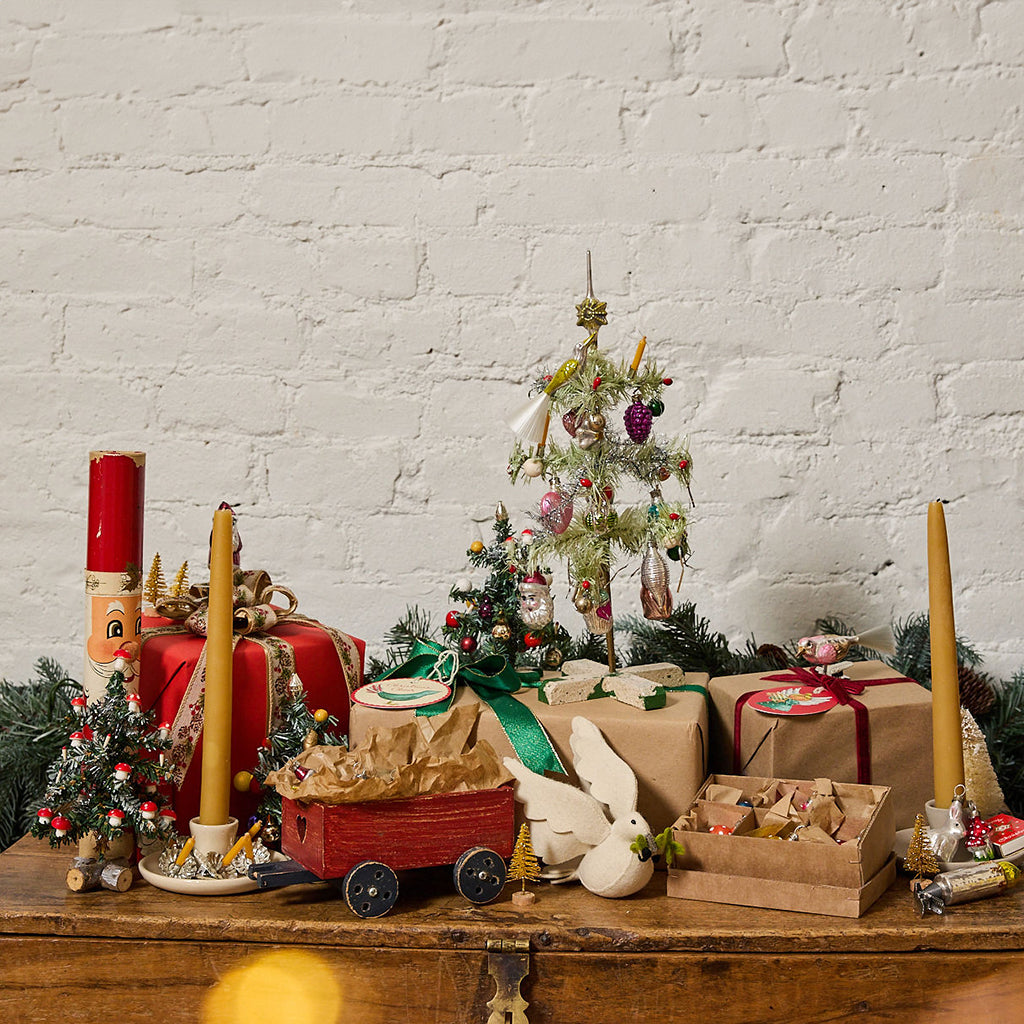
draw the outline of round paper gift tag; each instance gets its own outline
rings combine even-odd
[[[756,710],[763,713],[784,716],[803,716],[820,714],[826,712],[838,704],[837,698],[824,688],[801,685],[760,691],[749,697],[746,703]]]
[[[438,680],[417,678],[403,679],[392,678],[369,683],[359,688],[350,696],[353,702],[367,707],[381,709],[413,709],[438,703],[448,698],[452,691],[451,686]]]

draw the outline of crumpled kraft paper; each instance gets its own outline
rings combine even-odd
[[[468,744],[479,710],[471,704],[437,716],[417,718],[393,729],[373,727],[357,747],[315,746],[291,759],[283,768],[268,774],[266,782],[283,797],[306,803],[315,802],[331,805],[414,797],[419,795],[491,789],[513,780],[491,745],[483,740],[469,748]],[[300,781],[295,774],[296,765],[310,770]]]

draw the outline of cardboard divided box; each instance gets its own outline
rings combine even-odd
[[[865,779],[858,779],[856,716],[852,707],[840,705],[822,714],[791,717],[761,713],[748,705],[742,708],[740,721],[741,735],[739,763],[733,759],[737,703],[744,695],[754,691],[799,685],[764,679],[772,673],[718,677],[711,680],[711,746],[710,772],[766,777],[811,778],[827,777],[837,782],[860,782],[891,787],[896,829],[909,828],[933,794],[931,692],[879,661],[856,662],[845,671],[851,681],[899,678],[901,682],[867,686],[856,698],[867,710],[870,775]]]
[[[552,706],[538,700],[538,690],[524,687],[513,696],[530,710],[544,727],[568,774],[557,779],[577,784],[569,741],[573,717],[585,717],[599,727],[611,747],[635,772],[639,785],[638,810],[657,832],[671,824],[694,797],[706,774],[708,716],[706,699],[702,692],[668,690],[664,708],[643,711],[608,697]],[[413,711],[374,709],[355,704],[350,709],[349,737],[352,747],[360,743],[371,726],[394,727],[412,719]],[[494,715],[468,687],[460,686],[453,707],[480,702],[481,711],[474,739],[486,739],[501,756],[515,756],[511,744]],[[685,673],[671,665],[677,675],[676,683],[705,687],[709,678],[706,673]]]
[[[757,798],[774,787],[780,795],[789,786],[811,793],[816,785],[811,781],[713,775],[704,783],[691,807],[676,821],[673,834],[686,850],[669,872],[667,893],[670,897],[858,918],[894,882],[896,866],[893,850],[895,832],[891,794],[887,787],[834,783],[835,801],[847,816],[839,836],[849,836],[843,843],[805,842],[753,837],[746,834],[763,824],[770,803]],[[722,786],[741,790],[741,799],[761,807],[743,806],[706,799],[710,788]],[[734,834],[718,835],[707,830],[716,823],[737,829]]]

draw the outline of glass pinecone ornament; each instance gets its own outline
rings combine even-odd
[[[652,411],[637,398],[624,412],[624,423],[627,434],[634,443],[643,443],[649,436],[652,428],[653,418]]]
[[[969,711],[976,718],[983,715],[992,710],[996,701],[996,695],[989,678],[986,674],[978,672],[966,665],[960,664],[958,668],[958,676],[960,700],[961,705]]]

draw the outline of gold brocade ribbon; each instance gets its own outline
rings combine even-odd
[[[295,652],[286,640],[266,632],[283,621],[315,626],[328,635],[337,652],[348,694],[362,684],[362,668],[357,645],[348,635],[296,612],[297,600],[289,589],[273,585],[267,572],[236,572],[235,576],[232,650],[244,639],[257,644],[264,651],[266,668],[266,709],[265,734],[269,735],[280,721],[279,709],[288,697],[288,688],[295,671]],[[205,642],[183,694],[171,726],[172,745],[168,753],[169,777],[179,788],[186,775],[203,729],[203,710],[206,676],[206,646]],[[157,636],[194,634],[206,637],[207,586],[196,586],[184,597],[167,599],[156,604],[157,615],[178,620],[176,624],[144,629],[140,643]],[[289,608],[279,609],[269,605],[270,594],[277,592],[289,598]]]

